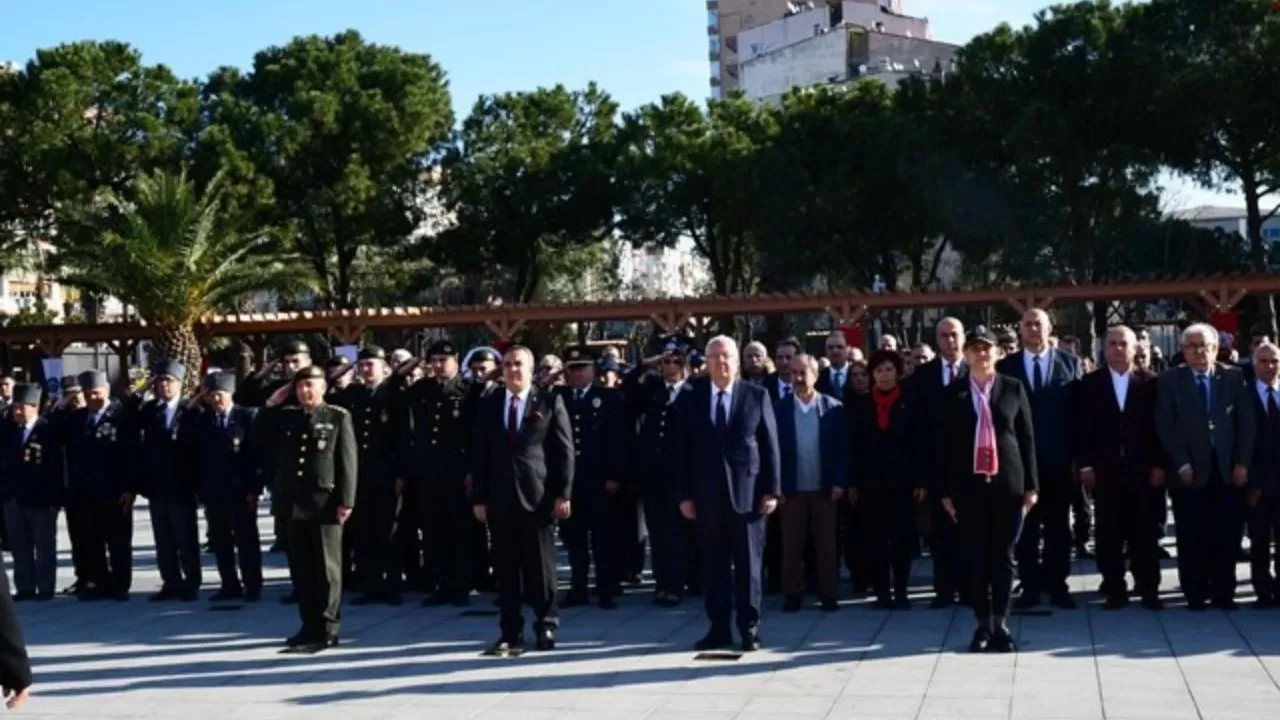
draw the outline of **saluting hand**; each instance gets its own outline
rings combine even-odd
[[[1029,511],[1038,503],[1038,493],[1035,491],[1030,491],[1023,494],[1023,506],[1024,510]]]
[[[267,400],[265,404],[268,407],[276,407],[284,402],[292,385],[286,384],[277,389]]]
[[[1087,490],[1093,490],[1096,485],[1096,473],[1093,468],[1081,469],[1079,474],[1081,485]]]

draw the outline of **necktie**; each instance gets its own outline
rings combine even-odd
[[[668,389],[668,404],[674,403],[676,396],[677,390],[677,386],[670,386]]]
[[[21,444],[25,446],[30,436],[31,432],[31,426],[24,426],[22,442]]]
[[[842,390],[844,382],[843,375],[843,371],[836,371],[834,374],[834,387],[838,394]]]
[[[785,398],[791,394],[791,389],[790,385],[784,384],[781,387],[781,397]],[[721,391],[721,395],[723,395],[723,391]]]
[[[721,390],[718,393],[716,412],[716,427],[718,431],[723,432],[727,429],[727,420],[726,395],[725,391]]]
[[[519,398],[516,396],[512,396],[507,415],[507,431],[509,443],[514,446],[516,441],[518,428],[518,412]]]
[[[954,379],[954,365],[949,362],[945,363],[946,370],[945,377],[945,381],[944,385],[949,386]]]
[[[219,415],[220,421],[220,426],[223,430],[227,427],[228,421],[228,415],[224,413]]]
[[[1033,357],[1033,391],[1039,391],[1042,387],[1044,382],[1042,370],[1039,357]]]
[[[582,399],[585,392],[581,389],[577,389],[579,390],[575,390],[575,402],[581,402]]]
[[[1211,413],[1208,379],[1207,375],[1201,374],[1197,376],[1197,385],[1206,413]]]
[[[1280,407],[1277,406],[1276,391],[1274,387],[1268,387],[1267,392],[1267,412],[1269,421],[1274,424],[1280,424]]]

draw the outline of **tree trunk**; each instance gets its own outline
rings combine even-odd
[[[1246,228],[1249,242],[1251,265],[1253,272],[1261,274],[1269,272],[1269,248],[1262,236],[1262,226],[1264,221],[1260,207],[1261,195],[1257,182],[1247,181],[1241,184],[1246,204]],[[1277,321],[1273,295],[1260,295],[1256,297],[1257,309],[1256,323],[1265,326],[1274,338],[1277,329]]]
[[[152,351],[149,360],[153,365],[161,361],[172,360],[179,362],[186,368],[187,372],[184,388],[185,394],[192,394],[200,389],[201,381],[201,347],[193,326],[189,325],[161,325],[152,343]]]

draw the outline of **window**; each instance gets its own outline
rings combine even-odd
[[[709,36],[709,54],[712,56],[718,56],[721,48],[720,36]]]
[[[710,9],[708,12],[708,29],[718,31],[719,29],[719,16],[718,9]]]
[[[714,61],[710,63],[711,69],[711,77],[713,81],[719,81],[721,78],[721,63],[718,61]]]
[[[711,88],[711,97],[715,100],[721,100],[723,96],[722,88],[716,85]]]

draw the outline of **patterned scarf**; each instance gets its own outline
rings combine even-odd
[[[887,392],[878,389],[873,389],[872,394],[876,412],[876,423],[880,431],[888,431],[890,423],[890,412],[901,396],[901,386],[896,386],[891,390]]]
[[[971,390],[977,400],[977,410],[978,420],[976,429],[974,459],[974,474],[987,476],[988,480],[999,473],[999,469],[995,430],[990,406],[991,394],[994,384],[994,375],[981,387],[971,374],[970,379]]]

